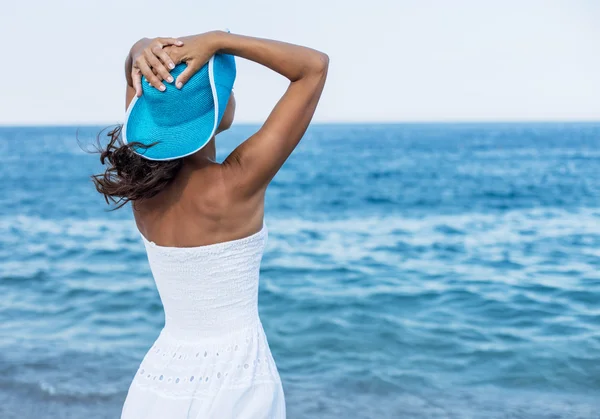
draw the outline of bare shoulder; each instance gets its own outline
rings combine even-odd
[[[228,163],[216,164],[204,173],[192,173],[189,185],[186,189],[193,198],[194,205],[202,215],[213,218],[216,222],[231,225],[233,229],[240,229],[240,231],[247,229],[251,232],[262,225],[262,219],[264,215],[264,190],[250,194],[244,187],[243,179],[245,175],[243,167]]]

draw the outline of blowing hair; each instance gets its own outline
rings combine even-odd
[[[108,204],[112,203],[117,205],[111,210],[119,209],[129,202],[151,198],[159,193],[175,178],[182,166],[182,159],[163,161],[154,161],[146,159],[135,153],[132,149],[145,150],[156,144],[146,145],[136,142],[125,144],[122,139],[122,131],[123,125],[118,125],[105,135],[110,138],[106,147],[102,147],[101,138],[108,128],[101,131],[97,137],[96,152],[100,154],[100,162],[107,167],[104,173],[91,176],[97,191],[102,194]]]

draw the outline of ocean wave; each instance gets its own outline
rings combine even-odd
[[[259,291],[260,314],[283,380],[290,417],[507,418],[591,418],[597,416],[600,387],[600,310],[596,303],[600,294],[600,186],[596,174],[600,168],[598,124],[432,125],[314,127],[268,188],[266,220],[269,232]],[[77,165],[70,164],[77,146],[71,129],[0,129],[0,172],[7,181],[0,185],[0,286],[3,299],[0,314],[0,417],[15,411],[22,417],[116,417],[132,375],[164,323],[160,299],[153,282],[143,244],[128,208],[109,213],[88,178],[99,170],[97,158],[81,154]],[[253,127],[234,129],[219,144],[219,158]]]

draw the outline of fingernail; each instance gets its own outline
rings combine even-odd
[[[183,42],[179,40],[179,42],[178,40],[176,44],[179,45],[183,45]]]
[[[174,80],[172,76],[170,77],[168,77],[167,81],[170,83],[172,83]]]
[[[159,88],[159,90],[164,91],[165,91],[166,87],[163,85],[162,84]]]
[[[175,67],[174,63],[170,62],[172,63],[169,63],[169,68],[172,69]]]
[[[181,90],[182,84],[181,82],[177,82],[176,85],[176,86],[179,90],[180,88]]]

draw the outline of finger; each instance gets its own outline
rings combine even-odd
[[[158,57],[165,67],[166,67],[171,70],[175,67],[175,65],[173,61],[167,52],[162,49],[157,47],[152,50],[156,57]]]
[[[136,93],[136,96],[139,97],[142,95],[142,84],[141,80],[142,76],[140,71],[138,69],[134,69],[133,71],[132,69],[132,75],[133,85],[135,89]]]
[[[181,89],[190,78],[198,71],[200,67],[198,66],[196,61],[189,61],[188,60],[186,69],[177,77],[176,84],[177,89]]]
[[[178,47],[174,46],[167,46],[162,49],[168,56],[175,66],[183,61],[184,57],[183,51],[182,50],[178,50]]]
[[[153,70],[155,70],[157,74],[161,80],[167,80],[168,82],[172,82],[173,78],[167,69],[155,55],[151,51],[147,55],[148,64],[152,66]]]
[[[176,38],[158,38],[158,40],[161,45],[161,46],[165,46],[172,45],[181,46],[184,44],[183,41],[180,40]]]
[[[138,66],[142,73],[150,83],[151,85],[161,91],[163,91],[167,88],[162,84],[162,81],[154,74],[152,70],[149,66],[143,59],[138,62]]]

